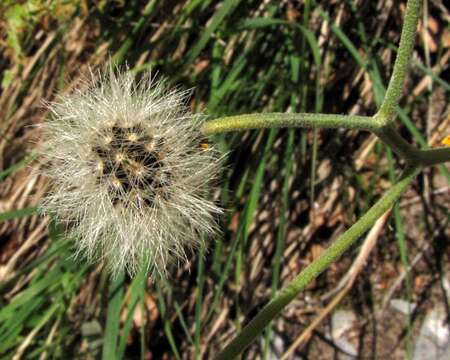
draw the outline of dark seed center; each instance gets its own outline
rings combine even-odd
[[[108,178],[109,190],[113,204],[126,201],[132,201],[149,206],[153,204],[156,192],[167,185],[170,180],[170,174],[164,168],[162,153],[164,143],[163,139],[157,139],[140,126],[124,127],[114,125],[109,128],[105,128],[101,133],[102,141],[91,149],[98,159],[98,182]]]

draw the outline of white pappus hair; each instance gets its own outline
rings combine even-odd
[[[203,235],[213,234],[216,229],[215,215],[221,212],[211,199],[211,182],[218,176],[220,161],[217,151],[206,143],[199,129],[202,122],[202,116],[193,114],[185,107],[189,91],[167,90],[163,82],[156,80],[147,72],[139,83],[129,71],[121,72],[110,69],[107,73],[94,76],[71,94],[62,96],[47,105],[53,116],[43,127],[43,144],[42,149],[44,174],[50,178],[51,189],[40,207],[44,212],[52,214],[65,225],[67,235],[75,240],[77,255],[82,255],[91,260],[105,259],[113,275],[124,269],[132,276],[144,266],[152,273],[165,275],[168,263],[187,259],[186,252],[196,248],[202,242]]]

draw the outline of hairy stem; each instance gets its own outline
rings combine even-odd
[[[403,139],[390,124],[383,125],[376,121],[375,117],[328,114],[304,113],[256,113],[224,117],[209,121],[203,124],[201,130],[205,135],[210,135],[236,131],[242,131],[252,129],[279,128],[335,128],[356,129],[371,132],[375,134],[389,147],[408,163],[413,165],[430,166],[445,162],[450,160],[450,148],[445,148],[426,150],[418,150]]]
[[[263,308],[224,349],[217,357],[218,360],[228,360],[234,358],[247,348],[279,312],[288,304],[314,279],[321,273],[332,263],[338,259],[363,233],[369,229],[382,214],[394,204],[409,186],[413,179],[420,171],[420,167],[408,167],[397,183],[393,185],[389,191],[374,205],[352,226],[324,252],[321,256],[302,271]]]
[[[383,102],[376,116],[377,120],[383,123],[388,123],[393,121],[395,110],[401,96],[404,80],[409,67],[409,64],[414,46],[416,31],[420,10],[421,0],[409,0],[407,4],[403,26],[398,51],[393,70]]]
[[[249,114],[225,117],[209,121],[203,124],[201,131],[206,135],[235,131],[242,131],[251,129],[274,128],[295,128],[299,127],[310,128],[337,128],[356,129],[368,131],[377,131],[381,126],[370,117],[366,116],[358,116],[327,114],[305,113],[257,113],[255,114]]]

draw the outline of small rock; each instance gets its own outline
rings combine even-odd
[[[407,301],[400,299],[392,299],[390,302],[390,306],[394,309],[405,315],[412,314],[412,313],[416,307],[416,303],[411,303]]]
[[[333,314],[331,322],[332,324],[332,329],[331,333],[327,337],[331,339],[347,356],[341,358],[352,358],[358,356],[358,352],[356,348],[350,341],[348,337],[348,333],[352,328],[356,319],[356,315],[352,311],[344,310],[338,310]]]
[[[413,360],[446,360],[450,359],[450,334],[449,325],[446,320],[447,316],[445,309],[441,308],[435,308],[426,315],[421,328],[414,345],[414,353]]]

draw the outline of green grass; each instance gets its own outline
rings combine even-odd
[[[385,159],[386,149],[378,145],[371,151],[376,161],[367,163],[364,170],[371,175],[369,183],[354,172],[354,154],[361,149],[365,135],[336,131],[271,130],[221,136],[212,139],[228,157],[221,182],[220,199],[226,211],[219,221],[223,230],[218,238],[207,240],[207,247],[191,258],[190,271],[173,269],[167,282],[146,282],[142,273],[134,279],[120,278],[110,282],[107,274],[98,275],[98,264],[85,264],[83,260],[74,258],[70,240],[64,239],[60,228],[51,222],[49,236],[34,245],[0,285],[0,358],[11,358],[20,350],[26,358],[101,357],[105,358],[146,358],[151,351],[156,359],[165,354],[171,358],[212,356],[281,286],[289,257],[284,256],[287,247],[293,246],[300,259],[307,258],[312,245],[329,243],[331,235],[363,212],[380,192],[379,183],[391,179],[393,158]],[[211,117],[261,111],[297,111],[347,113],[361,100],[360,115],[372,114],[383,95],[391,67],[382,55],[385,49],[394,54],[400,22],[399,14],[394,13],[392,23],[376,37],[376,21],[364,22],[350,1],[343,2],[346,17],[337,25],[335,8],[325,2],[305,1],[295,11],[275,2],[227,0],[221,1],[175,1],[168,5],[164,2],[131,0],[126,6],[119,1],[89,2],[70,0],[63,2],[36,2],[38,9],[18,5],[3,13],[2,23],[7,39],[4,58],[0,60],[2,118],[0,128],[4,169],[0,169],[0,189],[7,188],[8,182],[19,183],[21,175],[29,173],[31,142],[23,154],[15,154],[15,146],[23,141],[18,130],[43,120],[48,115],[42,109],[41,100],[51,100],[55,92],[71,85],[88,63],[94,67],[110,58],[139,73],[149,68],[184,88],[195,87],[191,106]],[[417,60],[413,65],[413,84],[427,74],[433,76],[433,93],[423,92],[418,99],[408,99],[399,113],[405,137],[424,147],[428,146],[423,134],[424,123],[412,111],[435,93],[441,91],[448,97],[450,86],[441,75]],[[327,202],[329,188],[336,178],[342,187],[343,219],[336,225],[324,225],[306,244],[287,242],[290,230],[310,225],[311,203],[318,202],[319,209]],[[15,224],[35,217],[38,201],[30,197],[0,212],[0,225],[7,221],[11,231],[1,235],[2,246],[23,229]],[[258,235],[259,215],[275,208],[278,215],[271,219],[269,249],[262,259],[263,270],[250,279],[256,249],[263,247]],[[397,207],[392,221],[402,265],[407,267],[409,236]],[[268,359],[273,336],[277,330],[275,326],[267,331],[257,351]],[[82,332],[82,325],[93,320],[101,323],[101,332],[93,339]],[[149,297],[156,304],[158,317],[151,319],[148,307]],[[322,179],[319,170],[326,161],[330,161],[330,175]],[[55,32],[56,40],[39,52],[49,32]],[[364,2],[363,11],[374,11],[375,2]],[[366,81],[371,81],[371,90],[359,99]],[[350,188],[355,192],[353,204],[345,204]],[[329,35],[323,39],[320,28],[329,22]],[[450,180],[448,168],[441,166],[438,173]],[[335,286],[322,277],[319,284],[329,289]],[[368,80],[352,81],[361,70]],[[404,288],[404,296],[413,297],[410,284]],[[431,65],[439,62],[443,52],[437,52]],[[305,207],[293,220],[296,205]],[[293,200],[295,190],[301,198]]]

